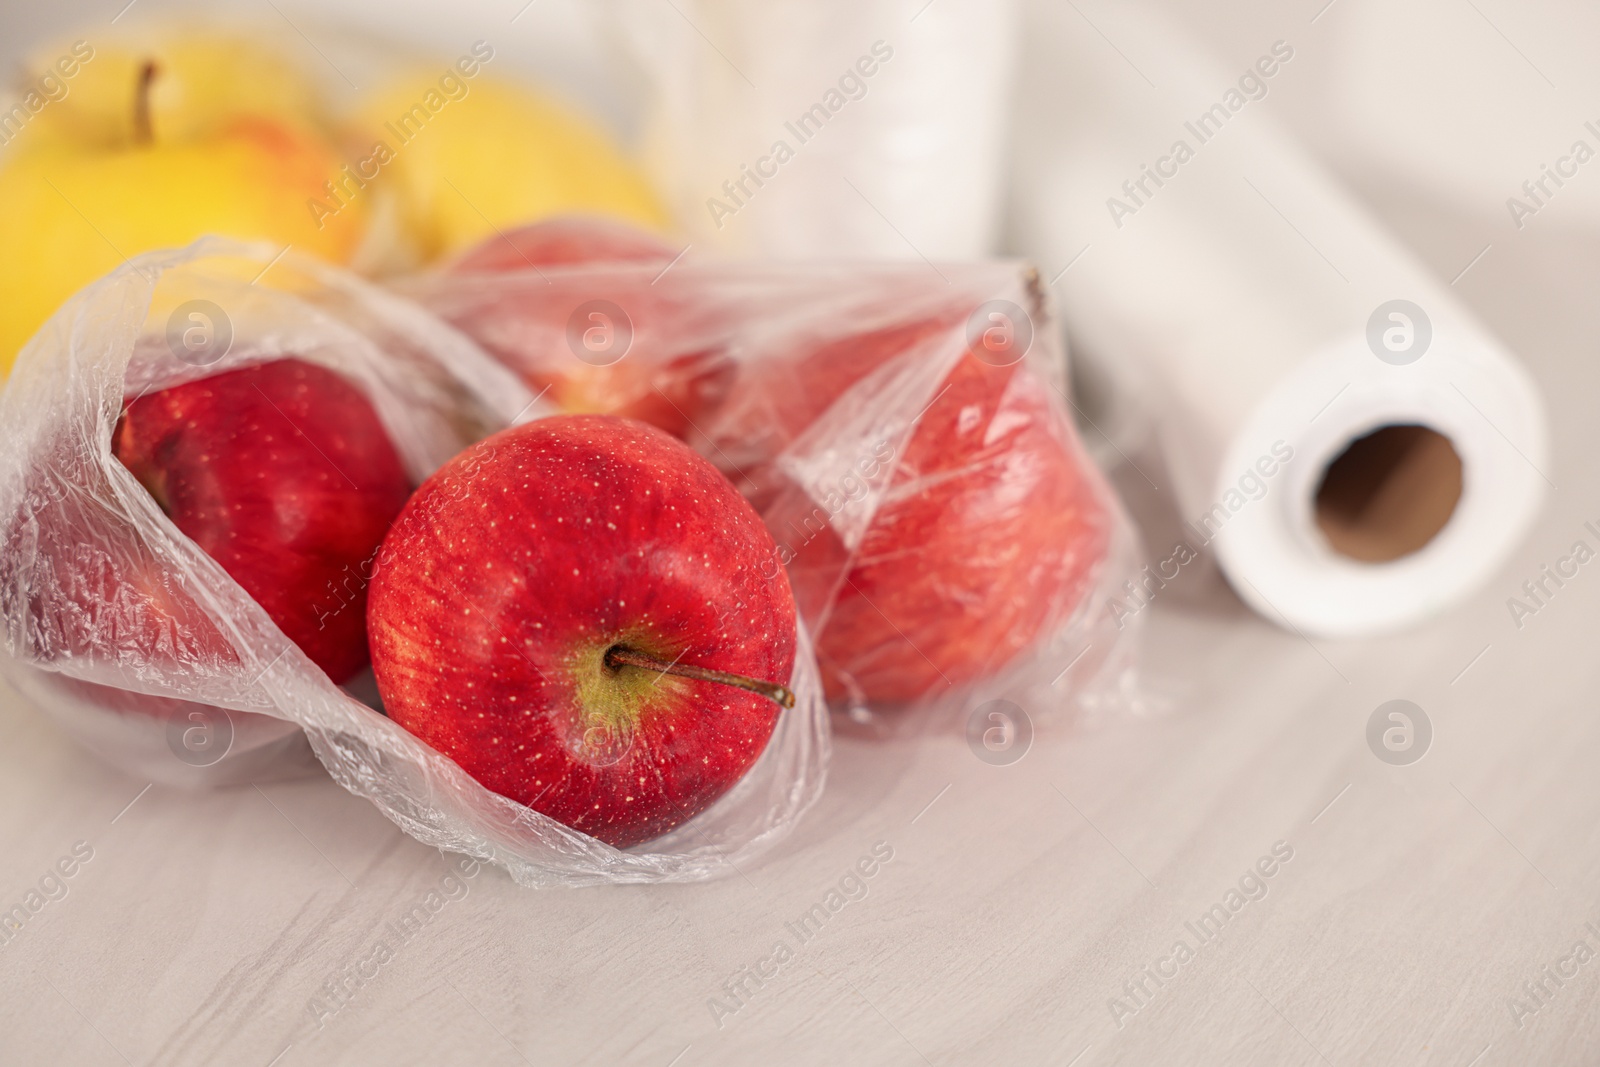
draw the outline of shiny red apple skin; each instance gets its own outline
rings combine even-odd
[[[375,677],[389,717],[456,762],[485,787],[618,848],[652,840],[709,807],[753,766],[769,739],[781,709],[766,697],[720,684],[603,665],[604,652],[618,643],[653,656],[788,685],[795,662],[796,616],[787,578],[772,562],[776,546],[756,513],[709,463],[669,435],[639,422],[605,415],[563,415],[504,430],[447,463],[416,492],[382,547],[368,605]]]
[[[727,396],[737,368],[724,350],[720,317],[710,301],[697,300],[659,282],[659,274],[679,253],[654,235],[619,222],[589,217],[565,217],[534,223],[485,240],[452,265],[452,276],[485,278],[484,282],[434,308],[562,410],[573,413],[615,414],[644,421],[685,440],[697,432]],[[621,310],[634,337],[625,354],[613,361],[580,358],[570,347],[568,323],[585,304],[601,299]],[[642,266],[641,270],[589,272],[564,268]],[[512,275],[494,282],[493,275]]]
[[[368,663],[364,602],[373,556],[411,487],[397,451],[367,397],[339,374],[292,357],[237,369],[137,397],[118,421],[112,451],[151,494],[180,531],[196,543],[256,600],[284,633],[335,682],[347,681]]]
[[[1021,367],[996,368],[968,353],[946,380],[949,388],[922,417],[835,599],[818,640],[818,656],[831,697],[857,696],[873,703],[904,704],[955,689],[998,672],[1067,618],[1079,604],[1107,550],[1111,524],[1093,477],[1070,440],[1044,383]]]
[[[998,673],[1068,617],[1083,597],[1109,545],[1110,519],[1098,481],[1072,437],[1070,423],[1045,382],[1022,362],[998,367],[967,351],[943,381],[907,442],[895,442],[887,491],[854,552],[846,548],[825,508],[769,466],[763,466],[835,403],[872,403],[855,391],[872,372],[899,358],[924,358],[941,333],[960,345],[968,307],[828,341],[754,369],[734,399],[721,447],[730,454],[751,440],[762,442],[745,489],[755,497],[785,552],[801,612],[818,625],[817,651],[829,700],[887,706],[914,703]]]

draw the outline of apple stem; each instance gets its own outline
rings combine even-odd
[[[626,665],[672,675],[737,687],[767,697],[786,709],[793,709],[796,697],[787,687],[727,672],[676,662],[667,663],[647,654],[616,644],[608,649],[604,658],[605,665],[614,670]]]
[[[152,143],[153,137],[149,100],[152,82],[160,69],[156,62],[148,60],[140,68],[134,106],[134,140],[137,145],[143,146]]]

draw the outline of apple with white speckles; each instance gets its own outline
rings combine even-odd
[[[348,680],[368,663],[364,602],[367,571],[374,554],[411,491],[399,456],[370,402],[354,384],[325,368],[291,357],[232,370],[137,397],[119,420],[113,436],[113,451],[181,531],[193,540],[257,601],[284,633],[338,684]],[[210,632],[187,627],[177,639],[160,633],[165,615],[158,596],[135,601],[157,605],[148,612],[128,612],[123,623],[154,631],[139,638],[151,648],[168,648]]]
[[[664,432],[633,420],[601,414],[550,417],[503,431],[453,459],[417,490],[379,552],[368,608],[374,671],[387,714],[490,789],[620,849],[659,837],[709,807],[755,765],[793,694],[787,689],[796,657],[796,611],[785,572],[770,564],[777,548],[756,512],[710,463]]]

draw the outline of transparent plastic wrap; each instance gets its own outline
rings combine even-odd
[[[1035,272],[1023,264],[929,265],[695,263],[596,228],[584,258],[572,255],[584,222],[543,223],[489,242],[448,270],[403,282],[398,288],[468,333],[543,396],[565,409],[629,413],[680,436],[723,470],[757,508],[773,534],[816,648],[829,703],[844,721],[878,732],[981,719],[978,709],[1007,700],[1032,719],[1131,704],[1134,613],[1124,607],[1138,565],[1135,539],[1119,503],[1075,435],[1057,330]]]
[[[495,793],[381,713],[370,670],[338,687],[213,558],[180,531],[112,450],[119,418],[145,394],[290,357],[334,372],[363,393],[392,441],[413,486],[472,443],[505,426],[551,413],[549,407],[461,334],[419,308],[328,266],[268,247],[207,238],[186,250],[140,256],[68,301],[25,348],[0,402],[9,447],[0,456],[0,593],[7,677],[90,748],[135,775],[181,784],[220,785],[297,772],[317,758],[341,787],[366,798],[407,833],[425,844],[499,864],[525,886],[700,880],[728,873],[781,838],[821,793],[828,751],[827,714],[814,657],[802,628],[790,687],[795,696],[754,766],[710,807],[665,835],[623,852]]]
[[[696,246],[749,256],[967,259],[990,253],[997,237],[1018,18],[1016,0],[762,0],[690,0],[673,6],[647,0],[614,0],[596,7],[608,16],[605,26],[635,62],[646,87],[642,139],[652,176]]]

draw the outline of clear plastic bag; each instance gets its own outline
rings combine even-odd
[[[1083,448],[1072,425],[1058,330],[1034,270],[1016,262],[961,265],[678,263],[665,248],[656,257],[596,230],[596,256],[617,251],[611,262],[566,260],[575,223],[546,223],[490,241],[455,267],[400,283],[398,289],[471,335],[544,397],[567,409],[613,411],[646,419],[686,440],[727,474],[766,519],[816,645],[827,696],[841,720],[879,732],[954,720],[983,736],[991,711],[1026,721],[1130,704],[1133,618],[1112,608],[1136,575],[1137,543],[1118,501]]]
[[[532,886],[700,880],[729,872],[782,837],[821,793],[828,751],[827,717],[814,658],[802,631],[791,686],[796,696],[752,770],[707,810],[665,836],[622,852],[486,789],[454,764],[381,714],[370,673],[336,687],[221,567],[180,532],[111,451],[112,433],[124,404],[144,392],[287,356],[328,367],[356,385],[373,405],[415,484],[470,443],[508,424],[549,413],[549,407],[462,335],[416,306],[328,266],[271,248],[207,238],[186,250],[140,256],[70,300],[24,349],[0,402],[9,447],[0,456],[0,597],[8,678],[93,750],[135,775],[182,784],[217,785],[297,772],[317,758],[339,785],[366,798],[419,842],[500,864],[521,884]]]

